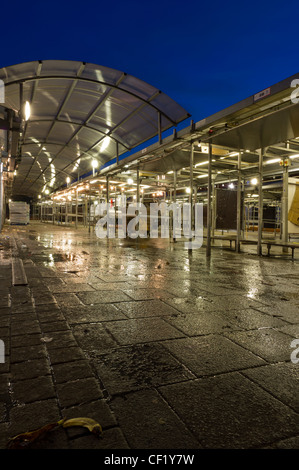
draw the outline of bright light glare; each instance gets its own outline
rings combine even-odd
[[[252,180],[251,178],[251,184],[253,185],[257,185],[258,181],[257,178],[253,178]]]
[[[27,100],[25,104],[25,110],[24,108],[25,114],[25,121],[28,121],[30,117],[31,113],[30,104]]]

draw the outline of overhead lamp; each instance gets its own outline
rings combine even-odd
[[[230,183],[229,186],[230,189],[234,189],[234,187],[235,187],[233,183]]]
[[[70,177],[67,177],[66,180],[67,184],[69,184],[71,180],[70,181]]]
[[[98,166],[98,161],[96,160],[92,160],[92,166],[93,168],[97,168]]]
[[[187,187],[186,190],[187,193],[191,193],[191,188],[189,187]]]
[[[28,121],[30,117],[31,113],[30,103],[27,101],[26,100],[24,107],[24,115],[25,121]]]
[[[133,179],[131,178],[130,177],[127,181],[128,184],[133,184]]]
[[[257,178],[252,178],[251,180],[251,184],[255,186],[256,186],[258,182]]]

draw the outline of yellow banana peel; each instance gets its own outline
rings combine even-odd
[[[10,439],[7,444],[7,449],[20,449],[25,447],[31,444],[43,435],[57,427],[62,426],[63,428],[67,428],[77,426],[83,427],[89,430],[90,432],[98,437],[102,437],[102,428],[100,424],[91,418],[81,417],[77,417],[79,418],[63,419],[53,423],[50,423],[38,429],[20,434]]]
[[[98,436],[101,436],[102,432],[102,428],[100,424],[91,418],[80,417],[78,418],[74,418],[66,420],[62,420],[58,423],[60,424],[65,428],[76,426],[79,426],[87,428],[90,432]]]

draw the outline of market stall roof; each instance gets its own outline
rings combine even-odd
[[[165,138],[160,145],[156,143],[128,157],[117,164],[113,161],[101,169],[101,174],[116,173],[129,165],[131,169],[138,164],[140,171],[164,174],[177,170],[183,169],[182,175],[183,179],[188,178],[188,168],[190,164],[191,145],[194,144],[194,162],[201,184],[207,179],[208,158],[203,144],[211,143],[213,150],[213,160],[212,167],[219,176],[232,177],[237,168],[238,158],[238,152],[242,151],[242,169],[244,174],[256,172],[258,167],[258,150],[264,148],[264,162],[267,167],[267,173],[275,173],[280,170],[279,161],[282,157],[290,156],[292,160],[292,170],[299,169],[299,73],[292,76],[198,122],[194,123],[184,129]]]
[[[27,101],[30,106],[30,118],[23,122],[23,128],[19,143],[19,153],[20,161],[17,174],[13,184],[13,194],[32,195],[42,192],[52,191],[64,184],[67,176],[77,178],[79,171],[81,175],[91,171],[92,160],[96,160],[99,166],[147,141],[156,135],[176,125],[190,116],[178,103],[153,86],[126,73],[107,67],[76,61],[47,60],[22,63],[0,69],[0,78],[5,83],[5,106],[12,109],[24,119],[24,106]]]

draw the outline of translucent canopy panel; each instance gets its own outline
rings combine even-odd
[[[19,149],[21,160],[14,182],[13,193],[32,196],[42,191],[51,191],[65,183],[67,175],[74,179],[92,170],[92,160],[96,159],[99,167],[117,156],[119,156],[177,124],[190,116],[180,105],[159,90],[143,81],[120,71],[94,64],[72,61],[57,61],[48,60],[23,63],[0,69],[0,78],[5,83],[5,106],[21,114],[27,100],[30,105],[30,117],[24,124]]]

